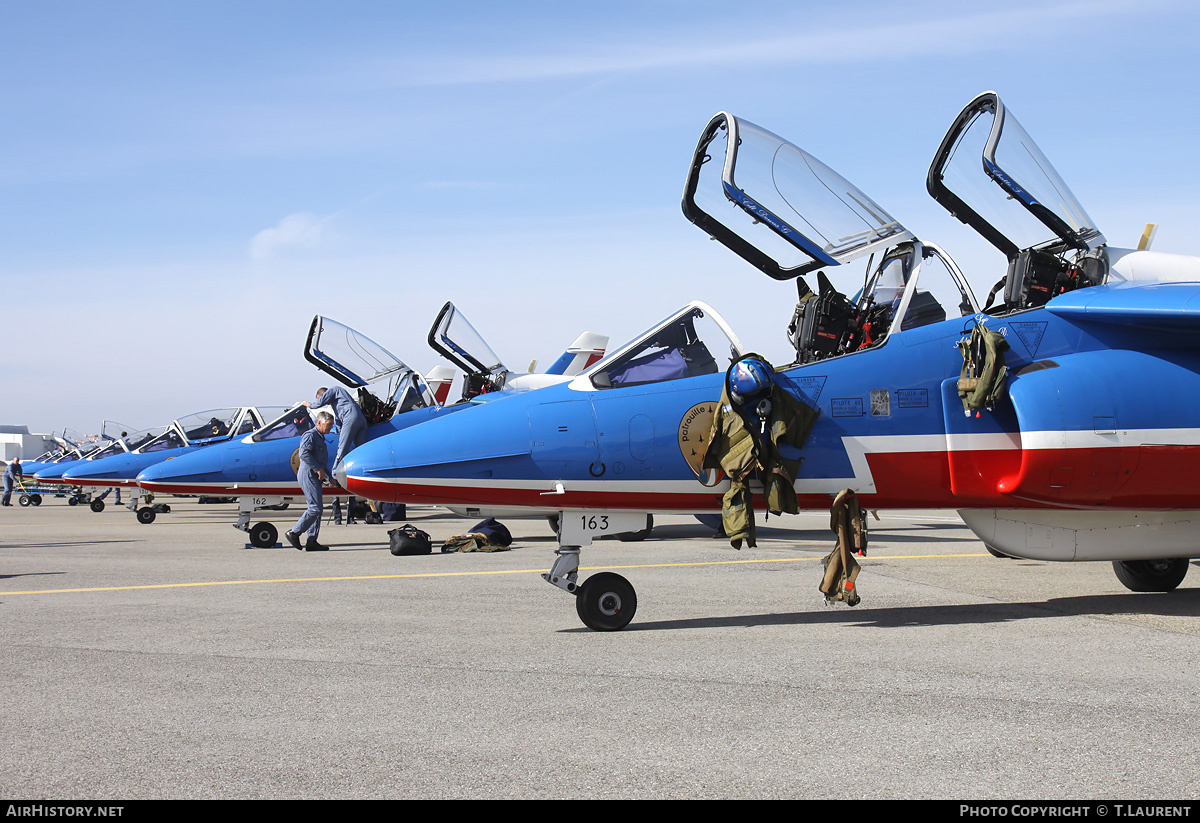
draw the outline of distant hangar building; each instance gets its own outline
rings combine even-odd
[[[0,460],[7,464],[16,456],[23,460],[35,458],[54,446],[50,435],[34,434],[29,433],[28,426],[0,424]]]

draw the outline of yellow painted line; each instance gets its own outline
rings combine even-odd
[[[542,573],[546,569],[522,569],[518,570],[496,570],[378,575],[296,578],[219,581],[65,589],[0,592],[0,597],[22,595],[76,593],[238,585],[261,584],[417,578],[427,578]],[[623,569],[663,568],[773,563],[806,562],[820,561],[817,557],[776,558],[685,563],[671,563],[590,567],[580,567],[580,571],[595,571]],[[887,556],[867,556],[865,566],[875,560],[906,560],[990,557],[986,553],[973,554],[946,554]]]

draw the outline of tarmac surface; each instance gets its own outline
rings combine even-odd
[[[321,536],[333,552],[243,548],[246,537],[232,529],[236,507],[170,499],[173,511],[147,526],[113,505],[100,514],[48,497],[40,508],[0,508],[0,680],[0,797],[37,799],[228,798],[857,798],[1197,799],[1200,758],[1195,718],[1200,657],[1200,570],[1172,594],[1134,594],[1121,587],[1108,564],[1060,564],[992,558],[952,512],[881,512],[859,580],[862,605],[829,609],[818,591],[822,557],[833,545],[825,512],[760,521],[759,547],[735,551],[690,517],[657,517],[654,536],[640,544],[606,540],[582,551],[584,570],[617,569],[638,588],[638,614],[624,631],[600,634],[581,626],[571,597],[539,579],[553,561],[554,538],[544,520],[506,520],[516,540],[510,552],[391,557],[384,525],[325,526]],[[441,542],[473,523],[433,509],[411,510],[409,520]],[[282,532],[299,512],[270,513]]]

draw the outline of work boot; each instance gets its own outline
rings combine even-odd
[[[294,548],[298,550],[303,550],[299,539],[299,535],[289,530],[286,530],[284,535],[287,542],[289,544]]]
[[[328,551],[329,547],[324,545],[319,544],[315,538],[309,537],[305,545],[304,550],[307,552]]]

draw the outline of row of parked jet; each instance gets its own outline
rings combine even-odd
[[[683,211],[690,221],[772,279],[797,281],[799,304],[789,332],[796,360],[775,368],[776,385],[821,413],[806,442],[795,488],[800,507],[826,509],[840,489],[852,489],[866,508],[953,508],[994,555],[1053,561],[1110,561],[1122,584],[1134,591],[1171,591],[1183,581],[1190,558],[1200,557],[1192,524],[1200,514],[1200,479],[1188,469],[1200,443],[1199,258],[1112,247],[1045,156],[995,93],[986,91],[963,108],[939,146],[926,178],[930,196],[1002,252],[1008,266],[981,277],[996,284],[982,304],[947,251],[919,239],[864,193],[797,145],[724,111],[713,117],[702,132],[684,183]],[[701,465],[693,448],[727,382],[727,368],[748,353],[730,327],[706,304],[693,301],[633,340],[554,384],[523,392],[497,374],[499,359],[444,339],[442,353],[468,371],[464,403],[441,405],[418,375],[398,364],[368,374],[341,370],[309,343],[309,359],[355,388],[388,379],[389,416],[336,472],[337,489],[377,501],[552,514],[560,543],[546,580],[574,597],[580,619],[596,630],[621,629],[635,616],[637,597],[629,580],[608,572],[579,580],[579,552],[598,536],[645,529],[650,513],[715,513],[729,482]],[[140,471],[140,486],[165,493],[247,494],[263,503],[296,487],[256,467],[256,454],[289,455],[299,430],[312,424],[304,409],[294,409],[226,444]],[[963,342],[977,325],[1004,335],[1008,378],[993,407],[966,414],[958,392]],[[811,296],[804,277],[815,272],[820,292]]]
[[[249,526],[253,511],[277,507],[295,497],[303,498],[296,476],[295,460],[301,435],[315,424],[306,404],[291,406],[217,408],[184,416],[163,427],[128,433],[102,435],[100,444],[88,450],[62,438],[59,448],[25,464],[24,472],[40,485],[80,488],[69,502],[88,501],[93,511],[104,511],[106,494],[113,489],[130,489],[130,507],[145,525],[171,510],[169,504],[152,502],[155,494],[238,497],[243,513],[236,526],[249,533],[253,546],[273,546],[278,538],[276,527],[267,521]],[[305,345],[305,358],[334,379],[357,391],[369,423],[366,439],[380,437],[458,407],[447,403],[455,375],[454,368],[439,364],[423,377],[374,341],[339,322],[320,316],[313,318]],[[429,335],[430,346],[464,371],[461,403],[483,394],[527,391],[567,380],[601,358],[609,339],[593,332],[583,332],[544,373],[519,373],[509,370],[452,302],[439,311]],[[328,487],[326,495],[346,495],[344,488]],[[338,434],[329,440],[335,451]]]

